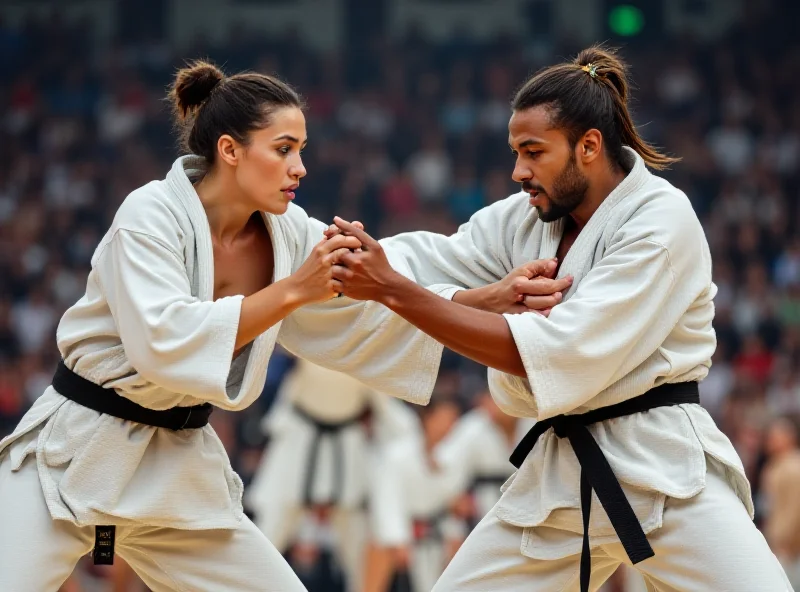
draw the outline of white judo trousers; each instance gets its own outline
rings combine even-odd
[[[364,557],[368,536],[368,522],[366,514],[363,510],[332,508],[327,519],[334,538],[331,546],[346,578],[347,591],[358,592],[361,587],[361,579],[364,568]],[[319,526],[303,507],[292,507],[286,508],[283,514],[272,513],[267,516],[255,518],[255,523],[260,531],[264,534],[280,553],[286,552],[294,541],[320,543]]]
[[[525,369],[524,378],[490,369],[488,376],[491,393],[499,407],[509,415],[543,421],[563,415],[582,414],[634,399],[662,385],[698,382],[706,378],[717,343],[713,327],[715,294],[710,251],[703,229],[686,194],[648,171],[641,157],[626,146],[622,163],[627,175],[597,208],[561,261],[557,276],[575,280],[548,317],[530,313],[505,316]],[[589,425],[587,429],[608,462],[656,555],[635,567],[648,578],[651,590],[720,591],[758,590],[779,592],[790,589],[783,570],[751,520],[754,511],[749,483],[737,451],[700,404],[684,404],[653,409]],[[549,429],[541,436],[516,473],[505,485],[499,502],[455,556],[435,590],[577,590],[583,528],[580,490],[581,468],[570,442]],[[421,285],[449,282],[471,288],[493,283],[528,261],[555,257],[564,234],[565,221],[544,222],[524,192],[482,208],[451,237],[421,232],[406,233],[382,241],[388,251],[404,253]],[[624,560],[617,533],[593,493],[588,533],[594,547],[595,587]],[[708,468],[712,457],[723,469]]]
[[[725,478],[724,469],[717,462],[709,461],[706,486],[697,496],[687,499],[666,498],[662,526],[646,535],[656,555],[632,567],[643,576],[648,592],[792,592],[792,587],[762,534],[755,527],[746,509]],[[535,559],[525,556],[526,542],[534,528],[540,537],[547,538],[549,529],[555,542],[560,534],[546,527],[521,528],[499,521],[493,509],[474,529],[441,576],[432,592],[485,592],[489,590],[507,592],[578,592],[580,554],[550,559]],[[621,564],[631,565],[620,542],[593,546],[590,590],[596,592]]]
[[[85,295],[63,315],[57,331],[58,348],[66,367],[83,378],[153,410],[208,403],[231,412],[249,407],[263,391],[269,357],[278,343],[296,355],[357,378],[373,389],[422,404],[429,400],[443,347],[383,307],[342,298],[300,308],[234,355],[242,295],[213,299],[213,249],[207,218],[191,182],[206,172],[204,160],[190,156],[178,159],[165,179],[139,188],[127,197],[94,255]],[[213,427],[174,431],[119,419],[79,405],[49,386],[30,408],[12,434],[0,441],[0,592],[54,592],[93,544],[95,525],[116,525],[117,550],[154,590],[217,591],[291,591],[305,589],[273,546],[244,515],[241,501],[243,485]],[[286,278],[298,268],[321,238],[326,226],[293,205],[284,216],[263,215],[275,249],[274,282]],[[413,374],[396,370],[410,367],[418,370]],[[413,277],[401,261],[393,263]],[[438,294],[448,286],[429,287]]]
[[[153,592],[302,592],[306,589],[281,555],[249,519],[244,518],[237,529],[194,530],[141,526],[117,526],[116,531],[115,554],[125,560]],[[3,592],[56,592],[70,574],[81,557],[91,552],[94,546],[95,526],[78,526],[65,520],[52,520],[40,486],[35,457],[28,457],[18,471],[11,471],[11,455],[4,455],[0,463],[0,588]],[[23,565],[35,565],[35,568],[19,569]]]
[[[254,479],[245,494],[245,503],[255,513],[254,522],[282,554],[295,540],[304,537],[302,525],[312,523],[308,512],[316,506],[325,506],[328,512],[336,558],[345,572],[348,591],[360,592],[365,547],[368,537],[366,502],[373,469],[382,446],[419,429],[417,416],[401,402],[376,392],[350,376],[325,369],[300,358],[278,392],[278,400],[261,424],[270,441]],[[360,418],[367,409],[371,411],[371,427],[369,431]]]

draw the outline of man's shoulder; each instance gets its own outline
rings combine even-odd
[[[618,238],[634,238],[648,240],[662,246],[670,253],[687,248],[707,248],[705,233],[697,215],[687,195],[663,178],[651,175],[647,183],[622,203],[618,217],[617,232]]]

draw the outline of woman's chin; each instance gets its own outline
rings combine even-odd
[[[285,214],[288,209],[290,201],[285,199],[277,200],[271,200],[263,204],[261,209],[266,212],[272,214],[276,215],[280,215]]]

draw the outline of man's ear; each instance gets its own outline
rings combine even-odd
[[[588,164],[600,156],[603,148],[603,137],[599,130],[593,128],[587,131],[580,140],[576,148],[578,152],[577,156],[584,164]]]

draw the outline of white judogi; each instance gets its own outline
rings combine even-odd
[[[500,498],[500,487],[514,473],[514,466],[509,462],[509,457],[514,448],[534,422],[527,420],[517,420],[512,441],[508,437],[485,410],[477,407],[462,416],[449,434],[437,445],[435,454],[438,465],[446,470],[455,481],[458,492],[470,492],[473,496],[478,520],[487,514]]]
[[[559,277],[574,275],[574,283],[548,318],[535,314],[505,315],[528,375],[524,379],[489,370],[490,387],[497,404],[508,414],[542,420],[564,413],[580,413],[633,398],[662,383],[701,380],[707,373],[716,340],[712,325],[716,287],[711,280],[711,259],[703,230],[685,194],[648,171],[640,157],[626,147],[631,172],[602,203],[580,233],[559,269]],[[737,536],[720,539],[701,524],[688,535],[701,537],[708,550],[728,560],[711,564],[742,575],[728,590],[788,590],[785,577],[763,539],[747,517],[753,514],[750,487],[735,449],[700,405],[679,405],[601,422],[588,428],[608,460],[647,534],[680,522],[677,511],[665,514],[665,505],[692,508],[679,500],[693,500],[707,487],[709,458],[718,461],[725,485],[740,499]],[[580,467],[568,441],[547,431],[517,473],[504,487],[504,494],[482,528],[468,538],[460,553],[472,561],[454,559],[435,590],[562,590],[573,571],[577,575],[582,529],[579,489]],[[480,210],[451,237],[422,232],[402,234],[384,241],[387,251],[402,251],[421,285],[448,282],[475,288],[501,279],[514,268],[535,259],[555,257],[565,222],[543,223],[522,192]],[[589,530],[593,547],[619,541],[594,493]],[[511,577],[509,573],[544,561],[551,571],[557,561],[564,578]],[[698,581],[698,590],[724,589],[702,584],[718,574]],[[506,533],[502,549],[491,532]],[[748,557],[739,557],[738,546],[752,550]],[[705,494],[704,500],[722,493],[719,489]],[[642,571],[657,558],[637,565]],[[654,550],[662,554],[670,552],[668,547]],[[662,584],[669,585],[669,569]]]
[[[305,509],[315,505],[325,505],[331,508],[331,524],[337,538],[335,546],[346,573],[350,590],[357,591],[363,570],[363,547],[366,540],[366,507],[368,482],[371,476],[377,442],[399,437],[413,429],[404,418],[403,403],[374,391],[350,376],[329,370],[299,359],[281,386],[276,403],[264,420],[264,429],[270,440],[252,484],[245,492],[245,505],[254,511],[256,524],[281,553],[285,552],[299,528]],[[362,419],[366,411],[371,414],[372,436]]]
[[[409,575],[414,592],[425,592],[430,591],[443,570],[447,561],[445,543],[446,539],[454,537],[451,530],[459,525],[448,513],[449,506],[460,492],[458,483],[448,471],[432,465],[425,452],[423,436],[408,437],[387,446],[375,473],[370,494],[370,525],[375,544],[384,547],[406,547],[410,549]]]
[[[376,390],[422,403],[428,401],[443,347],[376,303],[363,304],[343,298],[300,309],[264,333],[231,363],[243,296],[228,297],[213,301],[213,251],[207,218],[190,180],[202,175],[202,158],[178,158],[165,180],[151,182],[127,197],[94,255],[85,296],[64,314],[57,332],[58,346],[67,366],[81,376],[150,408],[161,409],[209,402],[228,411],[246,408],[260,395],[265,379],[268,359],[277,341],[296,355],[353,375]],[[172,589],[235,590],[302,590],[286,566],[268,542],[242,514],[242,485],[212,427],[177,432],[128,422],[90,410],[64,398],[50,386],[35,403],[12,434],[0,442],[0,590],[46,590],[69,574],[86,545],[56,546],[56,538],[33,526],[6,527],[22,515],[49,515],[54,521],[45,528],[85,536],[94,524],[118,525],[118,549],[154,590],[165,589],[157,566],[174,547],[149,545],[148,564],[137,551],[128,552],[123,535],[134,531],[135,548],[142,548],[146,531],[160,528],[162,541],[188,537],[173,530],[192,530],[218,560],[202,567],[211,575],[200,588],[186,583],[192,578],[178,569],[170,574]],[[275,251],[275,282],[296,271],[323,235],[325,224],[308,218],[300,208],[292,205],[284,216],[264,215]],[[235,551],[220,548],[236,543]],[[393,264],[407,270],[399,258]]]

